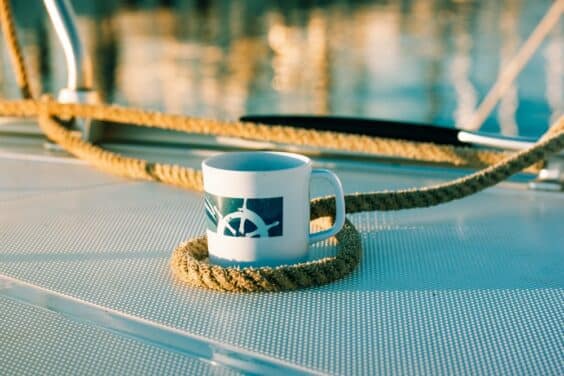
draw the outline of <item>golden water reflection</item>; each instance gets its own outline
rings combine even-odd
[[[92,54],[96,84],[107,101],[199,116],[234,119],[246,113],[287,113],[332,114],[414,121],[462,127],[503,68],[551,4],[551,0],[455,1],[421,0],[384,1],[324,1],[321,6],[298,2],[232,1],[97,1],[75,0],[79,27]],[[512,134],[539,135],[563,110],[563,52],[564,28],[562,22],[550,35],[516,84],[512,87],[484,126],[485,130]],[[64,59],[44,12],[33,0],[21,0],[14,4],[35,89],[54,92],[65,83]],[[4,96],[17,96],[17,91],[5,50],[0,61],[0,86]]]

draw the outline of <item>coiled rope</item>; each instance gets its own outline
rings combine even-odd
[[[448,162],[455,165],[491,165],[470,175],[448,182],[428,187],[386,192],[373,192],[352,194],[345,197],[347,213],[381,210],[395,210],[433,206],[467,196],[489,187],[561,150],[564,146],[564,117],[560,118],[538,142],[528,149],[512,154],[474,152],[468,149],[344,134],[282,127],[273,127],[249,123],[223,122],[108,105],[64,104],[56,102],[50,96],[44,96],[39,100],[0,101],[0,116],[37,117],[39,125],[46,136],[70,153],[107,172],[130,178],[160,182],[199,191],[203,190],[201,171],[174,164],[154,163],[108,151],[82,139],[75,133],[68,130],[59,119],[75,117],[131,124],[194,133],[237,137],[391,155],[417,159],[428,158],[435,162]],[[350,221],[346,220],[345,227],[337,234],[338,248],[336,256],[299,264],[274,267],[249,268],[221,267],[207,263],[207,244],[205,236],[192,239],[178,246],[172,253],[171,269],[178,278],[192,285],[221,291],[246,292],[291,290],[325,284],[341,278],[351,272],[360,261],[362,244],[360,234]],[[23,96],[31,96],[22,53],[16,38],[8,0],[0,0],[0,15],[7,42]],[[311,207],[311,219],[334,216],[335,204],[333,196],[312,200]],[[5,30],[12,30],[10,38]]]

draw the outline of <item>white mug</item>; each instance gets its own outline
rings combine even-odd
[[[212,263],[224,266],[273,266],[300,262],[306,259],[309,244],[324,240],[336,234],[344,226],[345,216],[344,194],[341,183],[335,174],[325,169],[312,169],[312,163],[309,158],[297,154],[277,152],[233,152],[218,155],[202,161],[209,258]],[[335,224],[329,229],[310,234],[310,181],[311,177],[319,177],[328,181],[335,191],[336,201]]]

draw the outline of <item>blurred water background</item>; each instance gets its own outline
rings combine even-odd
[[[351,1],[175,0],[120,0],[73,0],[80,30],[93,59],[96,85],[106,101],[204,117],[235,119],[244,114],[298,113],[303,114],[329,114],[430,123],[451,127],[462,127],[495,80],[497,75],[538,23],[552,2],[548,0],[452,0]],[[536,137],[546,130],[548,123],[564,112],[564,24],[561,20],[482,128],[483,131]],[[22,41],[36,91],[56,92],[65,82],[66,73],[63,55],[40,0],[12,0]],[[0,59],[0,91],[4,97],[18,97],[18,92],[5,48]]]

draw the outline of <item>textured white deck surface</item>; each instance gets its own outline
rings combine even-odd
[[[182,240],[204,232],[203,206],[199,194],[151,183],[138,183],[109,176],[80,164],[25,160],[4,155],[0,163],[0,374],[41,373],[53,374],[104,373],[161,374],[228,373],[231,367],[251,373],[256,362],[258,372],[273,367],[283,372],[315,372],[337,374],[527,374],[560,375],[564,373],[564,343],[562,333],[564,318],[564,194],[495,188],[463,200],[434,208],[397,212],[357,214],[351,217],[363,235],[364,255],[360,266],[350,277],[328,286],[297,292],[270,294],[234,295],[190,288],[175,281],[168,268],[169,253]],[[423,185],[448,176],[426,174],[400,168],[335,168],[348,192]],[[223,357],[213,353],[216,344],[226,345],[229,351]],[[315,248],[316,255],[334,251],[329,244]],[[212,353],[198,351],[197,345],[209,343]],[[167,346],[167,330],[175,330]]]

